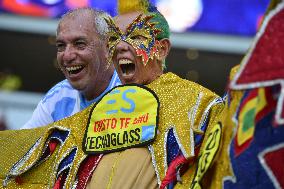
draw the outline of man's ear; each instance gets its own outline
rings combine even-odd
[[[170,52],[171,44],[169,39],[168,38],[164,38],[164,39],[159,40],[160,44],[159,49],[159,55],[158,59],[161,61],[164,61],[169,53]]]

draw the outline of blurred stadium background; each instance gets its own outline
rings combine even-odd
[[[29,119],[35,107],[45,92],[60,80],[64,79],[63,75],[56,69],[55,30],[60,16],[69,10],[77,7],[88,6],[95,7],[106,11],[112,15],[116,16],[116,0],[0,0],[0,45],[1,53],[0,76],[0,130],[7,129],[17,129]],[[270,0],[151,0],[166,17],[173,33],[171,39],[173,46],[167,61],[168,65],[167,71],[173,72],[184,78],[197,82],[221,95],[224,93],[229,72],[231,68],[239,63],[248,49],[262,19],[269,1]]]

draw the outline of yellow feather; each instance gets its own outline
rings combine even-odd
[[[267,13],[275,8],[281,1],[282,0],[271,0],[268,7],[266,13],[267,11]]]
[[[147,10],[149,6],[149,2],[146,0],[118,0],[118,14],[123,14],[131,12],[138,11],[147,12]]]

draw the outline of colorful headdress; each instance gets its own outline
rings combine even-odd
[[[159,41],[156,38],[157,34],[161,32],[161,30],[155,28],[155,23],[148,21],[154,16],[150,15],[144,17],[141,13],[131,24],[127,27],[126,32],[123,32],[116,26],[111,18],[107,19],[106,20],[109,26],[109,35],[108,44],[110,53],[108,57],[112,58],[117,44],[121,41],[128,43],[133,46],[136,51],[137,56],[141,56],[143,64],[146,65],[150,59],[152,59],[156,56],[158,56],[157,51],[157,46],[159,45]]]
[[[170,31],[168,23],[164,16],[158,11],[156,7],[151,4],[148,0],[118,0],[118,14],[125,14],[130,12],[139,11],[140,11],[146,14],[150,14],[154,16],[151,18],[151,22],[155,22],[157,24],[154,26],[162,31],[157,35],[157,39],[169,38],[170,34]]]
[[[158,56],[157,46],[159,46],[159,40],[165,38],[169,38],[169,28],[168,24],[166,20],[155,7],[145,0],[131,0],[133,1],[125,0],[126,1],[119,0],[118,5],[118,14],[124,14],[132,12],[143,12],[146,16],[139,15],[128,27],[124,33],[117,27],[111,19],[107,20],[109,27],[109,39],[108,43],[110,51],[109,62],[111,62],[116,46],[120,41],[124,41],[128,43],[134,47],[138,56],[141,56],[143,64],[146,65],[150,59],[152,59],[156,56]],[[143,40],[137,39],[137,36],[142,36]]]

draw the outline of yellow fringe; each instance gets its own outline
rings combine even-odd
[[[280,0],[270,0],[270,2],[268,6],[264,15],[265,18],[268,14],[269,14],[271,10],[275,9],[277,5],[282,1]],[[261,26],[263,24],[264,18],[261,22]]]
[[[149,6],[149,2],[146,0],[118,0],[118,14],[123,14],[136,11],[147,12],[147,10]]]
[[[282,0],[271,0],[266,12],[266,14],[267,14],[277,6],[281,1]]]

